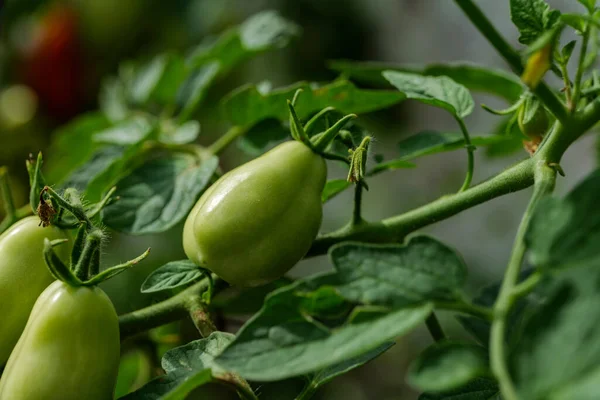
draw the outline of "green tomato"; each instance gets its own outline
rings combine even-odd
[[[322,218],[321,194],[326,180],[327,170],[325,160],[305,145],[295,140],[280,145],[263,155],[225,174],[202,195],[190,213],[184,226],[183,245],[187,257],[197,264],[209,269],[232,285],[245,286],[257,286],[279,278],[297,263],[306,254],[318,232]]]
[[[66,234],[58,229],[53,227],[44,228],[39,225],[40,221],[38,217],[31,216],[18,221],[0,236],[0,314],[2,318],[0,325],[0,366],[5,363],[23,330],[35,301],[42,292],[54,279],[46,267],[43,255],[44,243],[44,237],[53,240],[66,238]],[[59,246],[56,251],[66,260],[67,246]]]
[[[72,287],[62,281],[55,281],[40,296],[36,302],[25,329],[9,359],[0,381],[0,400],[55,400],[103,400],[112,399],[119,365],[120,347],[118,318],[112,303],[103,291],[96,287]]]

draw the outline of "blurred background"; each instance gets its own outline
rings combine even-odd
[[[168,49],[181,52],[262,10],[273,9],[303,27],[303,35],[286,49],[262,55],[235,69],[230,76],[211,89],[206,107],[197,115],[203,127],[199,142],[208,145],[228,128],[214,115],[220,97],[242,84],[270,80],[275,87],[299,81],[328,81],[337,77],[325,64],[331,59],[372,60],[403,64],[421,64],[467,60],[504,69],[507,65],[469,23],[452,1],[430,0],[121,0],[5,0],[0,16],[0,165],[8,165],[18,204],[24,204],[28,187],[24,162],[29,153],[47,150],[56,128],[84,112],[98,108],[98,92],[104,78],[117,73],[119,62],[135,59],[147,59]],[[481,286],[499,279],[507,262],[515,231],[529,194],[527,190],[492,201],[423,230],[459,250],[470,270],[469,289],[474,293]],[[458,151],[417,160],[418,168],[380,174],[369,181],[370,189],[364,196],[364,215],[369,221],[401,213],[459,188],[465,173],[465,152]],[[377,360],[329,383],[317,398],[354,400],[371,399],[414,399],[417,395],[404,382],[406,365],[431,339],[424,327],[399,341],[395,347]],[[153,249],[151,257],[141,265],[106,284],[105,288],[122,314],[158,299],[137,293],[140,284],[150,271],[167,261],[184,258],[180,242],[181,225],[158,237],[127,237],[116,234],[105,250],[105,264],[131,258],[150,245]],[[398,140],[426,129],[457,131],[454,120],[443,111],[408,101],[384,111],[360,117],[374,134],[373,152],[394,155]],[[562,164],[571,186],[596,166],[595,138],[589,135],[570,149]],[[497,28],[516,46],[518,34],[509,18],[509,0],[478,2]],[[528,155],[524,150],[496,159],[480,149],[477,153],[474,183],[484,179]],[[349,190],[325,205],[323,232],[334,230],[349,219],[353,196]],[[477,106],[483,102],[499,109],[507,105],[494,98],[475,96],[476,110],[466,121],[472,134],[490,134],[498,120]],[[296,277],[331,268],[325,256],[303,261],[289,274]],[[228,170],[249,158],[233,145],[223,154],[222,167]],[[453,338],[466,335],[451,315],[441,315],[442,323]],[[549,0],[550,5],[564,12],[580,10],[576,0]],[[346,171],[332,166],[330,177],[344,177]],[[277,398],[277,390],[263,389],[264,398]],[[569,187],[559,180],[558,191],[564,193]],[[234,331],[240,324],[231,323],[225,327]],[[51,152],[44,157],[52,164]]]

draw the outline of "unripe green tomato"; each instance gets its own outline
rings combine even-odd
[[[190,213],[184,226],[183,241],[184,250],[190,260],[209,269],[230,284],[240,286],[257,286],[279,278],[296,264],[306,254],[318,232],[322,217],[321,194],[326,180],[327,170],[325,160],[300,142],[292,141],[281,144],[263,155],[225,174],[202,195]]]
[[[525,116],[527,109],[526,102],[525,101],[518,110],[517,121],[521,132],[530,138],[535,139],[540,138],[545,135],[549,128],[550,122],[546,111],[542,105],[539,105],[533,116],[529,121],[525,122]]]
[[[120,347],[118,318],[114,308],[107,295],[98,287],[72,287],[60,281],[55,281],[40,296],[36,302],[25,329],[9,359],[0,381],[0,400],[112,400],[119,365]]]
[[[45,264],[43,255],[44,243],[44,237],[51,240],[68,238],[65,233],[54,227],[43,227],[39,226],[40,221],[38,217],[31,216],[18,221],[0,236],[0,366],[5,363],[18,340],[25,326],[30,313],[37,298],[54,279]],[[67,247],[63,245],[56,248],[62,259],[66,259]]]

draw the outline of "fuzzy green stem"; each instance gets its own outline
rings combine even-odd
[[[494,319],[492,323],[490,337],[490,360],[492,371],[498,380],[503,396],[506,400],[517,400],[518,396],[507,367],[506,362],[505,336],[507,320],[514,301],[513,291],[518,281],[522,263],[526,249],[524,238],[534,211],[542,198],[551,193],[554,187],[557,172],[542,161],[536,165],[534,191],[517,232],[512,252],[494,308]]]
[[[220,137],[213,143],[208,147],[208,151],[215,155],[219,154],[233,142],[239,137],[245,134],[248,128],[240,126],[232,126],[226,133]]]
[[[465,147],[467,150],[468,162],[467,171],[464,182],[460,190],[460,192],[467,190],[470,186],[472,180],[474,169],[474,152],[475,148],[472,144],[470,138],[467,128],[462,118],[456,117],[456,121],[457,121],[463,134],[465,143]]]
[[[516,74],[521,75],[523,71],[523,66],[521,57],[493,26],[489,20],[472,0],[455,0],[455,2],[461,9],[473,24],[498,52],[505,60]],[[534,92],[542,102],[558,120],[564,123],[568,120],[568,113],[565,106],[555,92],[544,82],[540,82],[535,89]]]
[[[435,308],[441,310],[453,311],[461,313],[466,314],[479,318],[483,320],[492,321],[493,317],[493,313],[491,308],[488,308],[471,303],[467,301],[459,301],[455,302],[435,302]]]
[[[189,297],[187,300],[186,308],[192,321],[202,337],[205,338],[217,330],[217,329],[210,316],[210,314],[206,305],[203,301],[201,295],[197,294]]]
[[[511,295],[514,300],[527,296],[537,285],[541,280],[542,276],[540,272],[537,271],[531,275],[525,280],[514,287]]]
[[[351,223],[354,227],[355,226],[359,225],[365,222],[362,217],[362,203],[363,185],[359,182],[355,183],[354,201],[354,205]]]
[[[578,63],[578,67],[576,73],[574,84],[571,106],[571,112],[575,111],[580,98],[581,93],[581,89],[582,79],[584,71],[584,64],[586,56],[589,43],[590,33],[589,27],[587,27],[583,33],[583,39],[580,51]]]
[[[87,223],[89,228],[93,226],[91,221],[86,214],[84,209],[80,206],[74,206],[67,201],[49,186],[45,186],[43,190],[55,200],[59,207],[61,207],[65,209],[75,216],[77,220]]]
[[[122,340],[126,338],[153,328],[175,321],[182,319],[188,315],[188,307],[190,300],[207,290],[209,283],[208,279],[203,279],[174,296],[163,301],[141,309],[123,315],[119,317],[119,322],[121,337]],[[213,275],[213,280],[217,280],[216,275]]]
[[[91,278],[90,273],[90,269],[93,259],[94,252],[98,251],[102,238],[102,233],[99,229],[95,229],[90,231],[85,238],[85,243],[82,251],[81,252],[76,265],[72,267],[75,275],[79,280],[83,282]]]
[[[426,320],[426,326],[435,342],[439,342],[446,339],[446,336],[438,319],[435,313],[431,313],[431,314]]]
[[[317,391],[317,387],[311,382],[313,381],[308,381],[307,383],[300,394],[294,399],[297,400],[308,400],[312,398],[316,393]]]
[[[560,68],[563,79],[565,96],[565,100],[568,108],[572,110],[573,108],[572,96],[571,85],[567,68],[567,65],[564,63],[560,63]]]

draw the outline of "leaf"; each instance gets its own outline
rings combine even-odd
[[[526,45],[533,43],[537,39],[545,32],[553,28],[560,18],[560,11],[551,9],[545,0],[510,0],[510,5],[511,19],[520,32],[519,42]]]
[[[208,185],[218,165],[218,158],[214,156],[201,162],[196,157],[186,154],[172,154],[166,157],[150,160],[135,170],[119,182],[115,193],[120,199],[104,208],[102,212],[103,222],[113,229],[135,235],[149,234],[165,231],[179,223],[186,216],[201,193]]]
[[[410,99],[414,99],[433,106],[442,108],[459,118],[463,118],[469,115],[473,111],[474,103],[470,93],[464,86],[457,83],[450,78],[446,76],[433,77],[387,70],[382,73],[385,78],[395,87],[406,95]]]
[[[335,286],[342,296],[349,301],[369,305],[378,305],[394,307],[402,307],[433,300],[454,300],[459,296],[466,277],[466,268],[462,259],[451,249],[432,238],[425,236],[415,236],[405,245],[381,245],[350,243],[344,243],[334,246],[329,253],[338,273],[338,282]]]
[[[418,400],[501,400],[499,389],[495,381],[491,379],[477,378],[459,389],[458,389],[440,393],[425,393],[420,396]]]
[[[173,145],[186,144],[195,141],[200,133],[200,125],[198,121],[192,120],[186,122],[178,126],[173,120],[163,120],[161,126],[158,138],[160,142],[167,144],[175,144]]]
[[[238,384],[242,382],[233,382],[234,376],[223,371],[214,364],[214,359],[233,338],[232,334],[221,332],[214,332],[208,338],[197,340],[168,351],[164,356],[161,364],[166,374],[153,380],[137,391],[122,398],[124,400],[143,400],[158,399],[183,400],[195,388],[210,382],[215,379]]]
[[[402,169],[406,169],[415,168],[416,166],[415,164],[404,160],[389,160],[391,161],[382,162],[375,165],[368,173],[369,176],[371,176],[384,171],[389,170]]]
[[[600,169],[592,173],[562,200],[550,197],[543,200],[536,209],[526,236],[526,243],[529,250],[529,261],[538,268],[549,269],[559,269],[568,268],[578,265],[586,265],[597,262],[600,258],[600,252],[597,244],[600,239],[600,212],[597,205],[600,200]]]
[[[351,183],[344,179],[337,179],[328,181],[325,186],[321,195],[321,199],[323,203],[328,201],[351,186]]]
[[[145,104],[152,101],[164,105],[174,104],[176,94],[179,87],[187,75],[185,64],[183,59],[173,54],[160,54],[151,61],[139,69],[131,85],[130,91],[132,100],[138,104]]]
[[[126,88],[122,81],[116,77],[110,77],[103,82],[100,90],[99,99],[99,105],[100,109],[111,122],[116,122],[125,119],[128,115],[130,111],[127,96],[128,96]]]
[[[151,273],[142,284],[141,289],[141,293],[149,293],[176,288],[193,282],[204,275],[202,269],[189,260],[181,260],[179,261],[172,261],[160,267]]]
[[[208,89],[215,80],[220,69],[220,66],[218,62],[214,62],[203,66],[200,68],[192,72],[181,86],[177,94],[177,103],[180,110],[180,120],[184,121],[190,118],[206,95]]]
[[[146,118],[138,116],[128,120],[124,121],[110,128],[98,132],[93,135],[93,140],[99,143],[119,145],[123,146],[136,144],[147,138],[151,133],[153,129],[152,123]]]
[[[133,390],[137,390],[142,384],[150,379],[152,367],[148,356],[141,351],[137,350],[130,351],[121,356],[118,376],[115,389],[115,398],[120,398]]]
[[[309,312],[311,307],[304,308],[307,304],[307,296],[323,286],[330,286],[336,282],[336,274],[325,274],[302,280],[272,293],[266,300],[262,310],[244,325],[235,339],[216,360],[220,366],[239,373],[247,379],[258,381],[274,381],[318,371],[370,351],[398,336],[406,333],[425,320],[432,310],[431,304],[427,303],[398,310],[389,310],[375,314],[369,314],[370,318],[329,320],[326,325],[311,317]],[[319,315],[328,315],[325,306],[330,305],[336,314],[340,308],[334,291],[329,290],[321,293]],[[330,296],[331,301],[327,300],[326,296]]]
[[[217,293],[211,302],[211,306],[219,310],[226,315],[250,315],[259,311],[262,306],[267,295],[276,290],[292,283],[293,280],[283,277],[275,281],[265,285],[249,288],[231,287],[224,291]]]
[[[301,82],[287,87],[277,89],[267,92],[261,92],[257,86],[253,85],[245,86],[234,91],[225,97],[221,105],[225,117],[234,125],[250,127],[266,119],[276,119],[280,121],[288,121],[289,112],[286,101],[292,98],[295,92],[299,89],[304,90],[297,100],[296,109],[298,116],[302,119],[326,107],[330,106],[345,114],[352,113],[365,113],[386,108],[401,101],[405,98],[403,94],[391,91],[358,89],[351,82],[339,80],[320,87]]]
[[[545,281],[538,285],[535,294],[542,299],[536,307],[532,307],[520,328],[521,334],[509,353],[509,369],[520,398],[561,400],[574,399],[595,399],[600,391],[600,368],[600,272],[597,261],[592,261],[586,264],[547,275]]]
[[[195,49],[188,59],[188,65],[194,68],[213,62],[218,62],[221,74],[224,74],[241,62],[265,51],[286,47],[292,39],[300,34],[300,28],[294,23],[283,18],[275,11],[268,10],[256,14],[249,18],[242,24],[224,33],[213,43],[208,45],[202,44]]]
[[[69,123],[56,130],[52,135],[52,142],[47,153],[45,153],[46,168],[44,172],[48,181],[52,184],[58,183],[62,181],[76,168],[85,163],[100,146],[93,139],[94,134],[111,126],[110,122],[102,113],[87,113],[76,118]]]
[[[248,154],[255,157],[261,155],[270,147],[277,144],[290,137],[290,132],[289,127],[277,119],[270,118],[261,121],[256,124],[243,135],[238,141],[238,147]]]
[[[464,137],[462,133],[428,131],[424,131],[398,142],[399,153],[399,157],[397,161],[405,161],[428,155],[451,151],[465,147]],[[479,136],[471,137],[472,144],[476,146],[485,146],[512,141],[511,137],[504,135],[492,135],[490,136]]]
[[[66,180],[61,183],[62,188],[73,187],[84,193],[87,201],[92,202],[98,202],[101,198],[103,193],[107,191],[121,176],[125,175],[128,171],[133,161],[138,157],[140,149],[141,143],[128,147],[116,146],[105,146],[96,151],[91,157],[89,161],[71,173]]]
[[[335,378],[363,365],[376,358],[389,349],[396,343],[390,342],[377,347],[373,350],[324,369],[316,373],[309,376],[308,379],[307,386],[311,386],[316,389],[331,381]]]
[[[596,4],[596,0],[577,0],[589,11],[587,12],[593,13]]]
[[[422,391],[440,392],[458,389],[481,375],[489,374],[487,354],[486,350],[482,347],[470,344],[446,341],[430,346],[412,363],[407,376],[408,383]]]
[[[348,79],[381,87],[386,87],[390,85],[387,79],[383,77],[382,72],[388,70],[430,76],[447,76],[459,84],[472,91],[485,93],[501,97],[512,103],[518,99],[523,91],[523,87],[518,77],[502,70],[490,68],[476,64],[463,62],[443,64],[432,64],[424,66],[404,66],[390,63],[372,62],[361,62],[342,60],[335,60],[328,63],[329,68],[342,73]]]

